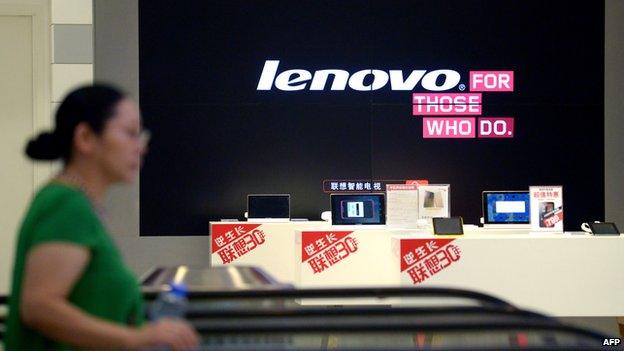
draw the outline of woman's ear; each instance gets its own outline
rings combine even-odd
[[[97,136],[89,125],[85,122],[80,122],[74,130],[73,145],[74,148],[77,153],[84,154],[92,154],[97,146]]]

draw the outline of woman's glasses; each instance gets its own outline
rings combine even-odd
[[[138,139],[139,137],[139,141],[143,146],[147,146],[151,138],[151,133],[149,130],[143,129],[139,134]]]

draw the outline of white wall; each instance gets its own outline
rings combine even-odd
[[[0,13],[27,16],[32,19],[32,41],[31,45],[32,61],[32,82],[28,83],[32,88],[32,100],[27,108],[32,109],[32,126],[30,132],[18,134],[21,141],[3,146],[8,149],[20,144],[12,153],[15,157],[23,157],[23,145],[27,139],[44,130],[49,130],[53,125],[53,115],[64,95],[78,85],[91,83],[93,78],[93,63],[84,61],[93,55],[83,55],[81,63],[72,63],[72,55],[84,53],[85,47],[92,43],[92,38],[82,36],[83,40],[79,43],[74,43],[75,47],[69,46],[59,46],[55,53],[55,40],[59,43],[72,41],[64,40],[69,35],[91,33],[92,19],[92,0],[0,0]],[[60,168],[60,162],[54,163],[40,162],[34,163],[28,162],[33,170],[31,180],[31,191],[49,180],[52,174]],[[13,244],[17,234],[16,230],[10,229],[5,231],[0,231],[0,245],[3,245],[3,262],[12,262]],[[0,293],[6,293],[4,284],[9,278],[11,268],[4,264],[0,268]],[[20,221],[25,210],[21,206],[17,209],[18,215],[13,216],[12,221]],[[0,227],[11,228],[10,223],[0,223]],[[56,58],[68,53],[61,60]],[[4,116],[5,122],[12,116]],[[7,106],[12,109],[21,106]],[[8,250],[11,257],[5,257]],[[9,143],[8,138],[2,140]],[[81,50],[66,50],[76,48]]]
[[[2,154],[0,165],[0,179],[3,179],[1,203],[4,212],[0,221],[0,295],[9,292],[17,232],[25,211],[36,188],[49,177],[51,168],[49,164],[31,163],[23,153],[24,142],[35,133],[50,126],[50,89],[49,0],[0,0],[0,14],[3,19],[4,28],[2,42],[7,44],[1,60],[4,66],[0,68],[2,79],[0,105],[0,124],[2,128]]]

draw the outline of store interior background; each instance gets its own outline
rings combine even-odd
[[[605,0],[605,94],[604,98],[605,116],[605,220],[616,222],[620,228],[624,227],[624,141],[621,135],[624,130],[624,40],[624,0]],[[139,275],[154,266],[185,264],[189,265],[206,266],[209,260],[209,236],[139,236],[139,182],[131,185],[117,187],[110,192],[106,202],[110,229],[130,267]],[[93,80],[115,83],[137,99],[139,95],[138,0],[94,0],[92,9],[93,19]],[[577,318],[571,320],[616,334],[615,319],[597,318]],[[0,232],[0,243],[13,242],[14,233]],[[578,177],[593,171],[584,166],[583,160],[578,160]],[[0,278],[7,279],[4,269],[0,274]],[[570,140],[572,144],[583,140]],[[46,1],[26,0],[38,3]],[[181,2],[173,6],[184,6]],[[577,73],[582,74],[582,66]]]
[[[605,4],[605,219],[624,225],[624,183],[622,176],[624,172],[624,138],[619,134],[624,133],[624,64],[624,43],[621,39],[624,35],[624,2],[617,0],[607,0]],[[111,220],[114,224],[114,233],[130,265],[138,274],[155,265],[182,264],[205,265],[208,255],[209,237],[167,237],[139,236],[138,188],[136,184],[126,189],[119,189],[111,194],[108,205],[117,208],[111,212]],[[135,0],[96,0],[94,4],[95,46],[95,79],[107,80],[117,83],[138,97],[138,11]],[[618,330],[614,319],[604,318],[570,318],[571,322],[582,324],[608,331],[614,335]],[[583,166],[583,161],[578,160],[578,176],[591,171]],[[127,204],[137,204],[130,208]]]

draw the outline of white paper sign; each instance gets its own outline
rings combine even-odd
[[[532,186],[530,187],[531,227],[532,231],[540,231],[563,232],[563,218],[564,220],[563,203],[562,186]]]
[[[386,216],[386,225],[390,227],[399,228],[418,228],[418,185],[414,184],[387,184],[386,189],[387,193],[386,197],[387,201]]]

